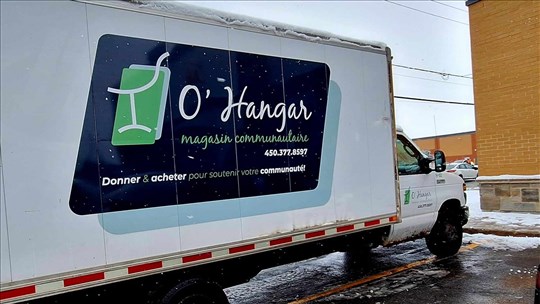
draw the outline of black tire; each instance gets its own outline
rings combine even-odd
[[[347,251],[346,252],[355,256],[358,258],[362,258],[369,257],[372,253],[372,247],[366,244],[356,244],[353,246],[349,247]]]
[[[456,221],[452,221],[447,219],[436,223],[431,232],[426,238],[426,242],[427,246],[431,253],[439,257],[446,257],[454,255],[458,252],[462,244],[463,234],[463,229],[461,225]]]
[[[221,287],[216,283],[211,281],[200,279],[192,279],[180,283],[170,290],[163,298],[160,303],[163,304],[229,304],[229,302]]]

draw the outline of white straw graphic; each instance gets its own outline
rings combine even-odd
[[[153,86],[156,82],[159,76],[159,69],[163,60],[170,55],[167,51],[159,57],[155,66],[155,69],[153,77],[150,82],[143,86],[138,88],[125,90],[108,87],[107,91],[112,93],[119,94],[129,94],[130,100],[132,123],[123,127],[119,128],[119,133],[122,133],[128,130],[135,129],[139,129],[147,132],[151,132],[150,128],[146,126],[137,124],[135,102],[135,94],[142,92],[148,89]]]

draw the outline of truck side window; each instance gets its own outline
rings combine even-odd
[[[419,164],[419,160],[421,156],[414,146],[403,137],[398,135],[396,143],[397,153],[398,173],[401,175],[418,174],[422,173],[421,168]]]

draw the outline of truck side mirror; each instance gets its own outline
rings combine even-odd
[[[434,160],[433,158],[429,157],[426,158],[422,158],[419,160],[419,164],[421,172],[427,174],[428,174],[433,171],[432,167],[434,166],[430,165]]]
[[[442,172],[446,170],[446,161],[444,152],[439,150],[437,150],[434,152],[435,162],[435,171],[438,172]]]

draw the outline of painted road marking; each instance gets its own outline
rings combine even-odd
[[[424,265],[431,263],[438,260],[443,260],[447,258],[438,259],[434,256],[429,258],[411,263],[406,265],[391,269],[377,274],[354,281],[334,288],[320,293],[316,294],[297,300],[287,303],[290,304],[302,304],[332,295],[367,283],[389,276]],[[474,243],[468,245],[463,247],[458,251],[460,252],[472,250],[481,245]]]

